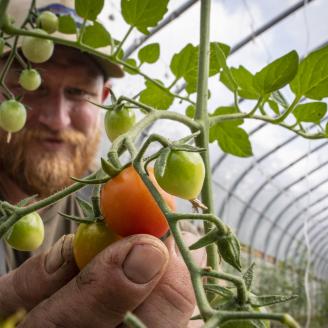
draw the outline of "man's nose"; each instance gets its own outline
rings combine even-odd
[[[70,110],[69,102],[65,98],[63,94],[58,90],[47,97],[47,103],[44,104],[43,108],[40,109],[39,122],[45,125],[50,129],[54,131],[59,131],[68,127],[71,125]]]

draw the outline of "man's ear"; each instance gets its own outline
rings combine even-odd
[[[102,102],[106,102],[105,101],[108,97],[110,95],[111,83],[108,81],[107,81],[104,86],[103,91],[102,98]]]

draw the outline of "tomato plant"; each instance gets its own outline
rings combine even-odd
[[[34,69],[24,69],[21,73],[19,77],[19,82],[22,87],[26,90],[31,91],[38,89],[41,84],[41,77],[38,71]]]
[[[23,217],[18,221],[7,231],[5,235],[5,239],[10,246],[15,249],[22,251],[32,251],[38,248],[42,244],[44,237],[44,225],[42,220],[40,216],[37,212],[33,212]]]
[[[55,32],[58,28],[58,17],[53,13],[49,11],[44,11],[39,15],[37,19],[37,26],[44,30],[50,34]]]
[[[27,59],[33,63],[42,63],[48,60],[52,55],[54,50],[54,46],[53,41],[30,36],[25,36],[22,43],[22,51],[24,55]],[[41,29],[35,29],[32,31],[42,34],[47,34],[47,32]]]
[[[167,159],[165,168],[163,172],[161,172],[160,161],[156,160],[154,168],[155,177],[159,185],[167,192],[178,197],[189,200],[196,198],[200,192],[205,178],[205,166],[202,158],[198,152],[191,152],[175,150],[171,150]]]
[[[93,223],[81,223],[78,228],[74,236],[73,249],[74,256],[76,263],[81,271],[100,251],[101,251],[109,245],[122,238],[116,234],[103,223],[105,222],[98,221]]]
[[[3,129],[8,132],[16,132],[20,130],[24,127],[26,120],[26,111],[25,106],[21,103],[13,99],[9,100],[7,100],[1,103],[0,106],[0,127]]]
[[[105,128],[108,138],[113,141],[120,135],[126,132],[135,124],[136,118],[134,110],[126,107],[121,107],[123,108],[119,108],[112,110],[108,110],[105,115],[104,124],[105,122]]]
[[[149,191],[136,171],[133,166],[129,166],[122,171],[116,176],[107,182],[101,190],[101,197],[100,201],[101,211],[105,219],[107,225],[117,233],[122,236],[145,233],[158,237],[162,237],[168,230],[168,225],[167,220]],[[169,207],[173,210],[175,209],[175,203],[173,197],[161,189],[155,179],[151,168],[149,174],[150,178],[166,202]]]

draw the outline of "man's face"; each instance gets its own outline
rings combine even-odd
[[[25,128],[21,131],[12,135],[11,143],[6,144],[6,133],[0,129],[0,167],[15,180],[26,193],[36,193],[44,197],[58,190],[71,183],[70,176],[81,177],[89,168],[96,153],[100,137],[99,125],[100,117],[100,109],[89,103],[87,99],[100,104],[104,97],[104,79],[100,70],[90,57],[80,54],[77,50],[65,47],[57,46],[54,55],[48,62],[33,66],[40,72],[42,79],[42,85],[38,90],[31,92],[22,90],[18,83],[19,74],[22,69],[18,66],[13,66],[6,78],[7,86],[17,95],[23,95],[21,102],[27,107],[27,122]]]

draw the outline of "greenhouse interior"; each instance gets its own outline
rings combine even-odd
[[[225,153],[216,145],[211,144],[211,165],[216,214],[234,229],[242,244],[242,255],[245,266],[256,262],[257,291],[266,294],[270,292],[276,294],[283,293],[300,295],[296,301],[271,307],[278,311],[288,310],[305,327],[326,327],[328,322],[328,253],[327,238],[328,234],[327,215],[328,171],[327,140],[307,140],[280,127],[261,122],[245,121],[244,126],[249,134],[253,150],[253,157],[240,157]],[[212,2],[211,15],[211,40],[218,40],[232,47],[228,60],[230,66],[242,65],[254,72],[281,55],[293,50],[297,51],[301,57],[327,44],[328,28],[327,22],[328,4],[326,0],[301,1],[217,0]],[[162,41],[159,76],[164,79],[169,70],[169,58],[181,49],[181,44],[191,43],[198,44],[198,17],[200,2],[194,1],[171,1],[171,7],[166,17],[152,33],[146,37],[136,32],[126,51],[136,56],[138,48],[152,42],[152,38]],[[211,93],[209,108],[214,109],[219,105],[226,106],[233,104],[233,99],[225,87],[210,79],[209,86]],[[119,16],[120,7],[116,1],[109,1],[109,10],[113,15],[113,28],[119,33],[126,30]],[[128,90],[139,90],[137,77],[127,76],[128,81],[114,81],[114,89],[119,93]],[[184,134],[180,127],[170,124],[157,123],[150,130],[170,133],[175,140]],[[239,105],[244,108],[251,107],[246,100]],[[282,91],[289,100],[290,92],[287,88]],[[180,204],[184,210],[188,205]],[[183,90],[183,84],[176,89]],[[309,129],[317,129],[313,124]]]
[[[111,97],[103,106],[107,111],[127,103],[129,108],[136,109],[137,124],[157,110],[159,118],[145,124],[142,132],[131,129],[136,140],[126,137],[110,140],[106,127],[101,127],[101,140],[97,158],[107,176],[97,175],[88,181],[75,178],[75,183],[96,184],[104,183],[120,174],[114,164],[121,161],[123,169],[131,162],[162,159],[158,173],[162,177],[167,166],[170,152],[184,150],[189,154],[208,153],[206,178],[211,177],[206,187],[212,201],[204,196],[204,188],[199,199],[207,199],[204,205],[194,197],[176,197],[176,213],[191,213],[193,229],[205,236],[191,246],[188,251],[214,244],[211,231],[216,233],[217,261],[207,262],[207,266],[199,271],[190,269],[185,247],[179,244],[179,228],[175,228],[180,217],[169,212],[166,218],[171,217],[170,227],[194,280],[206,276],[209,282],[197,297],[197,283],[193,285],[200,312],[191,319],[204,320],[201,327],[252,328],[285,327],[328,328],[328,116],[327,112],[328,88],[328,0],[159,0],[154,10],[155,2],[142,0],[103,0],[87,1],[75,0],[78,15],[93,2],[92,13],[100,2],[103,6],[98,18],[110,33],[111,46],[116,52],[109,58],[123,67],[125,77],[110,79]],[[208,55],[208,84],[200,82],[202,72],[188,71],[188,65],[193,62],[187,57],[196,54],[204,58]],[[0,233],[2,237],[8,228],[4,223],[16,208],[0,199]],[[83,39],[83,31],[78,38],[80,50],[92,53],[98,47],[91,37]],[[95,19],[78,17],[82,23],[77,27],[84,29],[95,26],[103,33],[102,27],[96,26]],[[207,144],[197,143],[201,134],[197,119],[205,121]],[[230,238],[231,254],[225,255],[218,244],[226,238]],[[82,209],[100,213],[99,204],[86,205],[81,199]],[[11,37],[24,32],[11,29],[4,23],[4,33]],[[217,313],[211,318],[206,311],[206,304],[215,304]],[[230,321],[236,316],[229,310],[242,312],[245,321]],[[150,7],[145,23],[137,14],[137,10],[145,10]],[[237,243],[234,236],[238,238],[240,245],[240,262],[235,260]],[[130,327],[146,327],[133,316]],[[77,193],[85,200],[91,195],[88,189]],[[301,78],[310,86],[302,94]],[[199,109],[207,107],[209,115],[201,116]],[[232,297],[234,303],[222,302],[221,298]],[[312,60],[317,60],[315,69],[309,73]],[[145,183],[157,202],[159,196]],[[197,70],[205,62],[200,59],[195,65]],[[213,282],[222,281],[223,285],[215,287]],[[265,313],[274,313],[266,322]],[[200,22],[210,22],[207,30]],[[150,47],[157,49],[156,55],[149,51]],[[147,18],[157,17],[147,25]],[[226,235],[219,236],[220,226]],[[205,219],[196,218],[200,211]],[[210,40],[207,45],[203,41],[207,36]],[[204,295],[211,301],[204,301]],[[165,145],[167,152],[161,151]]]

